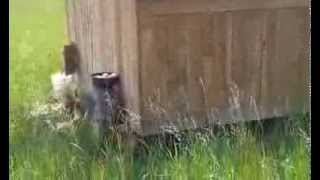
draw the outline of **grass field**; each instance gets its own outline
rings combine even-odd
[[[72,130],[62,131],[51,131],[49,122],[60,121],[69,117],[65,114],[44,108],[35,116],[32,112],[36,104],[45,104],[50,92],[50,74],[60,69],[60,57],[61,49],[67,41],[65,30],[64,11],[64,0],[10,0],[10,61],[9,65],[10,71],[9,87],[10,95],[9,113],[10,146],[10,178],[15,180],[72,179],[78,180],[85,179],[175,179],[179,180],[216,179],[268,180],[273,179],[303,180],[309,179],[310,165],[310,148],[309,144],[310,136],[308,125],[309,119],[304,115],[294,115],[284,122],[272,123],[266,133],[258,132],[246,125],[234,125],[228,130],[220,130],[218,134],[202,133],[186,133],[183,143],[175,144],[172,152],[161,142],[156,141],[150,144],[148,153],[142,152],[134,156],[120,151],[116,145],[106,145],[105,148],[101,148],[94,133],[82,123]]]

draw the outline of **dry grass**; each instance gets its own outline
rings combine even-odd
[[[246,124],[231,125],[227,127],[223,126],[216,133],[206,132],[187,132],[176,135],[175,141],[168,143],[163,136],[147,139],[148,146],[146,153],[143,148],[135,154],[123,152],[118,144],[106,144],[102,148],[97,133],[83,121],[76,121],[71,128],[58,128],[59,123],[68,122],[72,119],[61,107],[46,102],[50,93],[50,75],[59,69],[60,49],[66,40],[64,22],[64,0],[10,0],[10,105],[10,179],[17,179],[115,179],[246,179],[309,179],[310,143],[309,120],[303,115],[295,115],[286,121],[279,121],[271,124],[269,130],[263,133],[257,124],[252,127]]]

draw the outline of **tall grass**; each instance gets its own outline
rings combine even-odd
[[[64,4],[63,0],[30,0],[26,1],[22,0],[10,0],[9,3],[9,75],[9,103],[10,125],[10,139],[22,135],[28,134],[28,126],[33,123],[25,120],[25,117],[31,104],[37,101],[44,101],[50,89],[50,84],[49,75],[60,68],[60,52],[66,40],[65,32],[64,11]]]
[[[43,108],[41,113],[31,114],[35,101],[45,105],[50,89],[49,75],[60,68],[60,49],[66,41],[64,15],[64,0],[10,0],[10,75],[9,87],[10,93],[10,153],[9,170],[11,179],[37,179],[41,180],[46,179],[161,179],[243,179],[247,180],[266,179],[309,179],[309,161],[310,155],[308,143],[310,139],[308,120],[305,116],[295,115],[284,121],[276,121],[270,124],[270,129],[263,127],[264,131],[258,126],[251,127],[245,124],[230,125],[226,130],[220,130],[214,133],[208,132],[186,132],[182,134],[182,142],[172,144],[168,146],[159,138],[152,139],[148,144],[149,148],[145,150],[143,149],[135,154],[129,154],[122,151],[116,144],[105,144],[103,149],[96,134],[85,122],[80,121],[74,128],[56,131],[49,124],[69,119],[68,115],[61,112]]]
[[[51,131],[40,119],[36,128],[41,132],[34,132],[23,144],[10,144],[10,177],[14,179],[42,179],[46,178],[53,179],[309,179],[309,163],[308,148],[305,142],[305,136],[298,133],[302,128],[293,124],[298,119],[286,120],[287,127],[282,125],[277,129],[278,122],[274,122],[273,127],[267,132],[256,131],[247,125],[232,125],[226,130],[219,130],[215,133],[205,132],[183,132],[182,142],[175,143],[170,146],[166,146],[164,140],[157,136],[149,142],[149,148],[144,151],[139,151],[135,154],[128,154],[124,152],[115,144],[106,144],[102,149],[98,137],[91,127],[82,121],[73,129],[65,131]]]

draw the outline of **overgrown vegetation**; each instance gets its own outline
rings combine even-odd
[[[68,120],[68,115],[56,108],[45,106],[50,90],[50,74],[59,69],[60,49],[66,41],[64,18],[64,0],[10,0],[10,102],[9,106],[10,110],[10,179],[17,179],[108,179],[242,179],[246,180],[267,179],[309,179],[310,139],[309,118],[305,115],[293,115],[288,119],[283,120],[267,121],[265,125],[255,123],[231,125],[227,127],[221,127],[214,133],[208,130],[201,132],[183,132],[181,141],[168,146],[159,138],[152,139],[149,143],[149,148],[132,155],[122,152],[118,146],[113,144],[106,144],[104,148],[100,146],[96,133],[83,122],[79,122],[74,128],[63,130],[55,130],[54,122]]]

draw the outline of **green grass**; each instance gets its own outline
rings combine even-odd
[[[9,83],[10,97],[10,127],[10,179],[33,179],[69,179],[167,179],[189,180],[206,179],[241,179],[245,180],[272,179],[304,180],[309,178],[310,150],[306,143],[310,135],[305,116],[296,115],[283,123],[273,123],[267,132],[263,134],[254,131],[246,125],[233,125],[227,130],[220,130],[218,134],[202,133],[184,133],[183,143],[175,144],[172,151],[161,141],[152,141],[148,153],[142,152],[134,156],[121,152],[116,145],[107,145],[102,149],[94,132],[83,121],[75,129],[64,131],[51,131],[45,120],[58,121],[68,118],[67,115],[51,112],[42,116],[33,116],[30,112],[31,108],[35,102],[44,103],[50,92],[50,74],[60,69],[60,50],[67,41],[65,30],[64,13],[64,0],[10,0],[10,79]],[[307,133],[301,135],[301,130]]]

